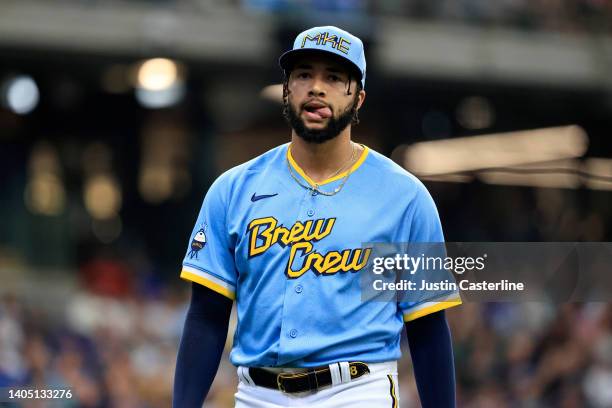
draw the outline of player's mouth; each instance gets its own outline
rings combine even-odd
[[[303,112],[306,117],[312,120],[317,121],[321,121],[328,118],[332,116],[332,112],[329,106],[321,102],[315,101],[304,103],[303,108]]]

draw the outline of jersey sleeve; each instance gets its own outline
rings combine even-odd
[[[434,201],[424,185],[417,180],[418,185],[415,197],[412,201],[401,226],[403,232],[401,235],[404,240],[411,243],[444,243],[444,236],[438,212]],[[462,303],[459,292],[455,290],[432,294],[430,298],[422,298],[417,301],[398,302],[398,306],[402,312],[404,321],[408,322],[429,314],[458,305]],[[439,253],[442,252],[445,254],[445,250],[441,248],[434,251]]]
[[[182,279],[198,283],[234,300],[236,292],[237,273],[234,260],[234,246],[227,227],[227,212],[228,212],[226,191],[228,187],[222,176],[212,184],[205,197],[194,227],[189,239],[180,275]]]

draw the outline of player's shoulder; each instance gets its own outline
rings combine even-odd
[[[369,159],[363,164],[367,164],[366,169],[370,178],[383,186],[390,188],[401,194],[405,193],[408,191],[414,193],[426,193],[427,189],[423,183],[414,175],[394,161],[381,153],[370,148],[368,153]]]

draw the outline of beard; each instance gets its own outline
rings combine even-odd
[[[356,110],[358,102],[357,95],[352,103],[336,119],[332,108],[332,116],[328,118],[328,122],[326,127],[322,129],[311,129],[307,128],[304,122],[294,108],[291,103],[287,101],[286,118],[289,124],[300,138],[309,143],[320,144],[337,137],[353,120],[356,114]],[[305,108],[301,107],[300,113]]]

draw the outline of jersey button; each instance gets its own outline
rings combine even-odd
[[[289,336],[292,338],[296,338],[298,334],[298,331],[296,329],[292,329],[291,331],[290,329]]]
[[[307,212],[307,214],[310,218],[311,217],[314,215],[315,211],[313,209],[309,209]]]
[[[303,290],[303,286],[300,284],[298,284],[295,288],[295,292],[297,293],[301,293]]]

